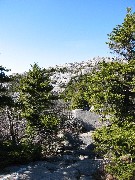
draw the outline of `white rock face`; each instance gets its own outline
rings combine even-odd
[[[74,118],[75,118],[82,121],[84,123],[84,127],[89,131],[95,128],[97,128],[101,126],[102,124],[99,120],[99,115],[93,112],[89,111],[85,111],[81,109],[76,109],[72,111]]]
[[[79,117],[78,116],[78,112],[82,112],[84,110],[82,109],[74,109],[76,110],[72,110],[73,116],[75,118]]]
[[[99,62],[106,61],[106,62],[117,61],[117,59],[116,58],[102,57],[95,57],[95,58],[85,61],[80,62],[68,63],[67,63],[63,65],[53,67],[58,69],[56,73],[53,75],[52,75],[51,79],[54,81],[56,81],[56,84],[54,86],[54,91],[61,92],[65,89],[60,87],[62,86],[60,85],[67,85],[70,80],[72,77],[81,75],[86,74],[92,71],[92,70]],[[66,69],[64,73],[60,72],[60,67],[61,69],[65,68]]]

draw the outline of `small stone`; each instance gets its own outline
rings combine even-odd
[[[106,178],[106,180],[114,180],[113,176],[110,174],[108,174]]]

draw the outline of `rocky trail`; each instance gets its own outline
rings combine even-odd
[[[0,176],[0,180],[24,180],[22,179],[29,180],[92,180],[96,179],[97,180],[97,178],[95,178],[94,174],[96,174],[98,169],[102,168],[103,160],[101,159],[96,158],[93,149],[92,136],[93,130],[90,129],[90,126],[86,126],[88,127],[88,131],[86,133],[82,133],[74,137],[70,136],[69,135],[68,139],[71,145],[70,148],[68,146],[65,150],[62,155],[59,155],[55,157],[49,158],[45,161],[38,161],[30,163],[26,165],[15,166],[9,167],[5,169],[5,173],[1,173]],[[87,121],[87,116],[85,115],[83,119]],[[96,122],[94,118],[93,122]],[[90,123],[93,121],[89,122]]]

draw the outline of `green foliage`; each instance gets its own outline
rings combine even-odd
[[[109,161],[106,167],[106,171],[113,175],[117,180],[130,180],[134,178],[135,174],[135,15],[129,7],[127,10],[127,14],[122,25],[117,25],[109,35],[109,42],[107,43],[112,51],[122,56],[127,60],[126,63],[115,61],[107,63],[107,62],[98,63],[96,68],[90,73],[86,75],[82,75],[72,78],[62,96],[67,101],[71,102],[72,108],[82,108],[87,105],[94,106],[94,111],[100,114],[103,120],[109,122],[108,125],[102,127],[96,130],[93,136],[96,146],[96,151]],[[21,76],[19,75],[12,77],[5,76],[6,69],[0,66],[0,106],[2,110],[1,112],[5,112],[10,125],[9,133],[11,138],[8,137],[0,141],[0,161],[2,166],[12,163],[36,160],[54,154],[60,141],[60,140],[57,136],[59,128],[62,127],[63,133],[65,127],[63,127],[57,110],[55,112],[55,101],[58,100],[58,96],[56,96],[52,93],[53,87],[50,77],[55,71],[63,73],[68,71],[66,68],[59,68],[47,70],[45,68],[41,69],[37,64],[34,64],[30,71]],[[16,135],[14,129],[15,121],[20,122],[17,120],[26,120],[26,127],[24,137],[16,140]],[[22,118],[19,117],[21,112]],[[16,81],[17,85],[14,84]]]
[[[52,94],[52,90],[53,88],[51,84],[50,78],[48,74],[46,69],[42,69],[36,64],[35,63],[32,67],[32,70],[28,70],[30,71],[21,79],[20,86],[20,100],[22,103],[23,107],[23,111],[22,116],[27,119],[27,120],[31,126],[35,126],[39,128],[45,127],[48,128],[52,128],[56,126],[59,121],[56,116],[54,111],[53,113],[52,110],[54,102],[57,98],[57,97]]]
[[[126,60],[130,60],[135,58],[135,13],[132,13],[131,8],[127,8],[127,13],[123,23],[121,24],[123,25],[117,25],[109,35],[108,33],[109,39],[110,40],[107,44],[109,45],[109,48],[118,54],[123,56]]]
[[[82,92],[82,96],[89,104],[94,106],[94,111],[100,114],[103,121],[109,121],[109,126],[105,126],[99,129],[95,132],[93,137],[96,145],[96,151],[106,158],[111,162],[106,168],[107,171],[112,174],[119,179],[127,179],[133,176],[135,164],[135,103],[135,61],[133,60],[128,63],[116,62],[111,62],[109,63],[105,62],[99,63],[97,68],[93,70],[91,74],[86,75],[82,77],[78,84],[74,84],[74,87],[78,87],[78,91],[75,96],[72,96],[78,103],[77,98],[80,99],[79,92],[84,86],[86,88]],[[126,156],[130,156],[130,160],[128,163],[121,160],[121,158]],[[73,88],[73,84],[71,87]]]
[[[51,84],[50,75],[55,71],[52,69],[50,70],[42,69],[36,64],[32,65],[32,69],[23,76],[20,82],[20,87],[19,91],[20,95],[19,99],[21,103],[22,107],[22,117],[26,119],[27,123],[26,124],[26,130],[25,128],[26,138],[35,145],[34,146],[40,145],[41,149],[42,149],[41,152],[40,156],[45,157],[51,154],[55,153],[56,149],[57,148],[52,145],[59,142],[57,135],[61,121],[60,117],[57,111],[55,111],[55,103],[57,99],[58,101],[58,96],[53,94],[52,89],[53,91],[53,87]]]
[[[110,163],[106,166],[106,170],[115,177],[120,180],[127,179],[131,179],[135,170],[135,123],[123,123],[120,128],[117,124],[112,124],[112,125],[108,127],[104,127],[99,129],[94,133],[94,137],[95,143],[97,147],[97,151],[104,155],[106,159],[110,160]]]
[[[106,63],[104,62],[99,65],[99,71],[95,72],[90,76],[89,81],[89,91],[84,94],[87,100],[94,105],[95,111],[100,113],[104,119],[109,121],[110,125],[106,127],[103,127],[95,132],[94,137],[95,142],[97,146],[97,150],[105,157],[110,161],[106,167],[107,172],[111,173],[115,178],[120,180],[127,179],[131,179],[134,177],[135,169],[135,58],[135,14],[131,14],[131,9],[129,9],[123,23],[115,28],[113,30],[109,37],[110,42],[108,43],[111,50],[123,56],[127,61],[127,63],[117,62]]]
[[[8,76],[4,73],[10,70],[3,68],[5,67],[0,66],[0,107],[6,106],[7,105],[11,105],[12,103],[12,98],[9,96],[7,87],[7,83],[8,83],[13,80]]]
[[[0,131],[0,139],[1,137],[0,146],[0,168],[7,166],[11,164],[26,163],[31,161],[43,159],[46,157],[51,156],[57,153],[58,149],[64,145],[62,143],[63,139],[57,135],[62,130],[64,134],[65,123],[67,117],[62,114],[62,110],[61,104],[57,101],[59,97],[53,94],[53,88],[50,76],[57,70],[53,69],[45,70],[47,69],[42,69],[36,64],[34,64],[29,72],[25,73],[22,75],[17,74],[10,76],[11,81],[6,82],[6,95],[10,95],[12,102],[7,104],[1,108],[0,121],[1,126],[0,128],[5,131]],[[58,108],[56,106],[58,102]]]
[[[102,115],[108,115],[115,116],[115,119],[112,118],[112,121],[123,121],[133,119],[134,115],[135,85],[135,61],[131,61],[127,64],[116,62],[112,62],[108,63],[104,62],[100,64],[99,65],[99,70],[98,72],[96,71],[89,75],[87,79],[88,83],[88,90],[89,91],[85,92],[85,97],[89,103],[89,104],[94,105],[95,112],[102,113]]]
[[[126,63],[118,60],[110,62],[104,62],[98,63],[96,68],[90,73],[81,77],[77,82],[73,81],[67,89],[67,94],[69,95],[72,105],[76,107],[80,105],[80,99],[82,99],[89,103],[90,106],[94,106],[94,111],[100,114],[102,120],[106,121],[108,125],[104,126],[97,130],[95,132],[93,136],[96,146],[96,151],[102,155],[103,157],[107,159],[108,163],[106,167],[106,171],[113,175],[115,179],[122,180],[131,180],[135,175],[135,13],[131,14],[131,9],[129,9],[123,23],[114,28],[111,34],[109,34],[109,40],[108,44],[111,50],[118,54],[123,56],[127,60]]]
[[[102,128],[96,131],[93,137],[96,145],[96,150],[109,160],[111,162],[106,168],[107,171],[112,174],[118,179],[122,180],[123,179],[130,179],[133,177],[135,164],[135,108],[135,61],[130,59],[129,63],[112,62],[108,63],[104,62],[99,64],[99,70],[94,72],[87,77],[87,81],[88,91],[84,92],[84,97],[89,103],[89,104],[94,106],[94,111],[101,115],[102,119],[109,122],[109,126],[102,127]],[[129,155],[131,160],[133,161],[126,162],[122,162],[121,157]]]
[[[66,102],[70,102],[72,110],[73,109],[80,108],[82,109],[87,106],[88,106],[88,103],[85,97],[84,96],[84,92],[87,92],[87,77],[85,74],[84,76],[80,75],[79,77],[73,77],[69,82],[67,85],[67,86],[62,94],[62,99],[63,97]]]
[[[20,143],[21,135],[19,134],[19,130],[20,131],[22,135],[22,128],[20,128],[23,124],[22,120],[20,116],[20,111],[21,111],[19,102],[18,101],[18,93],[17,89],[19,82],[19,76],[6,76],[4,72],[5,71],[9,71],[4,68],[0,67],[1,74],[0,79],[1,84],[0,89],[0,107],[1,105],[0,112],[0,168],[3,168],[8,165],[15,163],[20,163],[27,162],[30,158],[28,157],[34,158],[34,156],[32,153],[26,154],[28,149],[32,151],[32,147],[27,147],[21,144]],[[24,148],[25,152],[23,153],[22,154]]]
[[[0,143],[0,169],[1,169],[7,166],[14,164],[23,164],[27,163],[31,161],[39,160],[41,157],[41,146],[37,144],[36,145],[29,141],[25,139],[22,139],[22,141],[20,144],[16,145],[11,143],[13,142],[9,140],[1,142]]]
[[[24,130],[23,126],[23,122],[21,116],[20,117],[21,112],[21,108],[20,103],[18,99],[19,99],[18,89],[20,76],[18,75],[10,75],[9,77],[10,81],[6,83],[6,96],[11,99],[7,104],[6,102],[5,106],[1,107],[0,116],[0,122],[2,131],[0,132],[0,136],[1,134],[3,140],[7,139],[12,141],[13,144],[18,144],[20,140]]]

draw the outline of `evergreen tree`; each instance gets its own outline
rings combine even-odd
[[[26,121],[26,135],[24,139],[23,138],[22,143],[26,144],[28,149],[30,143],[33,147],[34,145],[33,149],[37,149],[38,146],[43,151],[39,154],[43,157],[52,155],[56,153],[61,140],[60,139],[57,135],[60,125],[61,127],[62,120],[60,116],[60,113],[56,107],[58,96],[53,93],[53,87],[51,83],[50,75],[54,72],[54,69],[52,69],[48,70],[44,68],[40,68],[37,64],[34,64],[31,68],[24,76],[21,80],[20,83],[20,88],[19,93],[20,101],[22,105],[22,116]]]
[[[106,166],[106,170],[114,176],[114,178],[121,180],[126,179],[131,179],[134,177],[135,157],[135,135],[134,137],[135,129],[135,58],[135,13],[132,14],[129,8],[123,23],[115,28],[113,30],[109,37],[110,42],[108,43],[110,48],[115,52],[124,57],[127,61],[127,63],[117,61],[108,63],[104,62],[99,65],[99,70],[95,72],[89,76],[89,90],[85,94],[86,98],[89,102],[89,103],[94,105],[95,111],[101,114],[103,120],[109,120],[109,126],[105,126],[95,132],[94,136],[95,142],[97,146],[97,150],[105,157],[109,159],[110,163]]]
[[[0,107],[7,105],[12,104],[12,98],[9,96],[8,95],[7,83],[11,81],[11,78],[4,73],[8,71],[9,71],[9,70],[1,66],[0,67]]]
[[[88,102],[84,96],[84,92],[88,91],[87,90],[87,75],[81,75],[78,77],[76,76],[72,78],[71,79],[67,85],[65,89],[62,93],[62,97],[63,97],[65,101],[70,103],[70,107],[73,109],[80,108],[82,109],[87,108],[89,107]],[[73,95],[74,93],[74,97]]]
[[[117,25],[109,35],[108,33],[109,40],[110,41],[106,43],[108,44],[110,49],[114,52],[123,57],[128,61],[134,59],[135,57],[135,13],[132,13],[131,8],[127,8],[127,13],[123,23],[121,25]]]
[[[28,121],[29,125],[40,129],[40,130],[44,128],[50,129],[56,126],[58,122],[55,112],[53,112],[53,108],[54,102],[58,97],[54,95],[53,95],[52,91],[53,87],[51,84],[51,79],[50,81],[49,73],[46,69],[42,69],[36,64],[35,63],[32,67],[32,69],[21,79],[20,86],[20,100],[22,103],[23,107],[23,112],[22,114],[24,118]]]
[[[131,12],[131,9],[128,9],[127,14],[122,24],[115,27],[110,35],[109,33],[109,40],[108,44],[111,50],[124,58],[127,62],[116,60],[117,61],[107,62],[103,61],[103,62],[97,64],[97,68],[92,71],[92,73],[88,74],[80,83],[76,97],[76,103],[79,98],[80,92],[84,99],[88,102],[90,106],[94,106],[94,111],[100,114],[102,120],[107,121],[107,125],[97,130],[96,131],[93,136],[96,146],[96,150],[111,162],[106,165],[106,171],[113,175],[115,179],[122,180],[129,180],[133,179],[135,171],[135,14]],[[84,86],[85,83],[85,88],[83,92],[79,90]],[[76,87],[76,84],[73,86]]]

